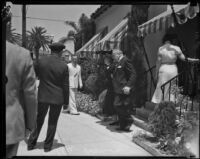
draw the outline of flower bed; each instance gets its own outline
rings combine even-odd
[[[91,95],[82,93],[80,92],[78,92],[77,95],[77,110],[83,112],[87,113],[91,115],[96,116],[96,115],[101,113],[102,111],[102,110],[98,101],[93,101]]]
[[[150,115],[149,120],[149,129],[153,135],[149,135],[148,133],[139,132],[141,133],[136,133],[133,137],[136,142],[140,141],[144,144],[148,145],[149,149],[153,149],[157,151],[161,154],[173,156],[182,156],[189,157],[193,156],[197,157],[198,155],[198,142],[199,141],[195,139],[198,139],[199,129],[199,113],[194,111],[188,111],[184,113],[184,115],[179,118],[176,111],[174,103],[170,102],[161,102],[154,110],[154,112]]]

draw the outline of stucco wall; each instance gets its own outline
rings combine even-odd
[[[127,15],[127,13],[131,11],[131,5],[114,5],[106,11],[97,18],[95,19],[96,27],[96,33],[100,32],[104,27],[108,26],[108,32],[110,32],[116,25],[120,23],[123,18]]]
[[[162,43],[162,39],[165,33],[165,31],[163,30],[161,31],[147,35],[144,39],[144,44],[147,55],[150,65],[150,67],[154,66],[156,63],[157,57],[157,53],[158,49],[161,45]],[[151,5],[148,10],[148,20],[149,20],[158,15],[167,10],[167,5]],[[155,88],[151,80],[151,75],[149,72],[147,76],[148,81],[147,92],[147,96],[148,100],[151,100],[152,96],[154,92]],[[156,69],[152,70],[153,75],[155,78],[155,70]],[[148,66],[145,67],[148,69]]]

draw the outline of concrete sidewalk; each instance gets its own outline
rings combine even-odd
[[[97,118],[81,112],[80,115],[73,115],[65,114],[61,113],[58,123],[57,131],[55,137],[55,142],[52,151],[45,153],[43,149],[43,141],[45,140],[47,125],[47,119],[46,117],[45,122],[38,140],[37,148],[31,151],[27,151],[27,146],[25,142],[21,142],[19,148],[18,152],[18,156],[151,156],[147,151],[132,142],[132,138],[135,127],[134,125],[132,126],[133,132],[128,133],[116,131],[114,126],[109,126],[108,122],[103,122]]]

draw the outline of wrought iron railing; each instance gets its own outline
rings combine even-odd
[[[165,83],[161,86],[162,94],[162,99],[165,101],[174,101],[176,108],[178,103],[180,107],[179,110],[179,116],[181,116],[183,110],[187,111],[188,109],[189,102],[191,102],[190,105],[191,103],[190,111],[193,111],[194,102],[194,98],[199,95],[198,94],[193,94],[189,93],[189,85],[193,86],[192,87],[191,89],[195,89],[197,88],[194,88],[195,84],[197,84],[197,79],[194,79],[192,76],[191,70],[188,69],[180,73],[176,76],[172,78]],[[182,81],[184,81],[182,85],[181,87],[180,81],[184,80]],[[183,103],[184,100],[186,100],[186,103]],[[180,100],[180,96],[181,94],[182,98]],[[197,101],[199,104],[200,106],[200,101]],[[195,90],[191,90],[193,91]]]
[[[148,75],[150,73],[151,78],[150,79],[150,84],[148,98],[149,96],[148,101],[150,101],[152,96],[152,92],[154,91],[156,87],[156,83],[154,78],[152,74],[154,73],[151,73],[155,71],[153,71],[156,67],[156,65],[153,66],[144,72],[144,73]]]

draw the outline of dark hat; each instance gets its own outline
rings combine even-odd
[[[49,44],[49,49],[50,47],[51,51],[56,52],[61,52],[64,48],[65,50],[65,45],[59,42],[56,42],[54,43],[50,45]]]

